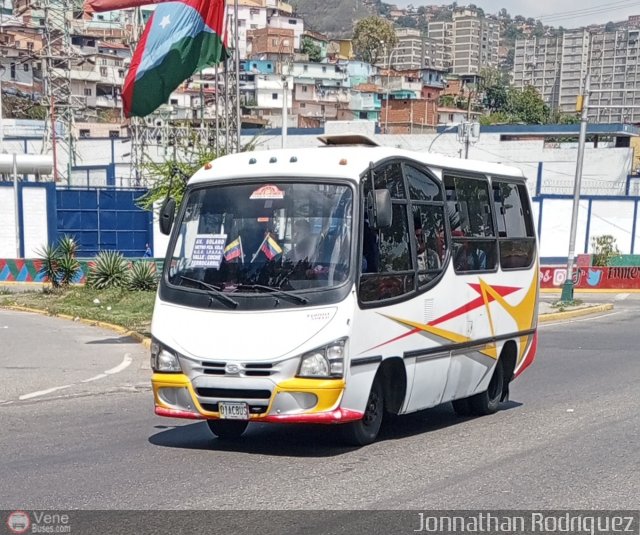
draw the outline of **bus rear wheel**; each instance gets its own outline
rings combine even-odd
[[[498,410],[504,387],[504,369],[502,361],[498,360],[493,375],[486,391],[466,398],[455,400],[452,403],[456,415],[460,417],[479,416],[494,414]]]
[[[244,432],[248,425],[248,421],[244,420],[207,420],[207,424],[211,433],[221,439],[238,439]]]
[[[384,393],[380,379],[377,376],[373,383],[363,418],[357,421],[342,425],[342,429],[344,441],[349,445],[356,446],[364,446],[373,443],[377,438],[382,422],[384,414]]]
[[[504,371],[502,361],[498,359],[492,378],[486,391],[475,395],[469,398],[469,404],[471,411],[474,415],[481,416],[493,414],[498,410],[502,395],[504,384]]]

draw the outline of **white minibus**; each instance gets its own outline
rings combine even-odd
[[[328,424],[351,444],[364,445],[376,440],[384,414],[407,414],[451,401],[458,416],[493,414],[508,396],[509,384],[533,362],[536,349],[538,278],[537,243],[529,195],[522,172],[514,167],[378,146],[365,136],[346,135],[320,138],[325,146],[233,154],[219,158],[198,171],[189,181],[178,211],[172,198],[164,202],[160,216],[161,230],[171,236],[153,314],[151,361],[156,415],[205,420],[213,434],[221,438],[238,438],[251,422]]]

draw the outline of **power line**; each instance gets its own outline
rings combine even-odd
[[[617,6],[624,7],[628,5],[629,0],[617,0],[617,1],[599,5],[589,8],[581,8],[573,10],[564,11],[540,15],[533,17],[540,19],[553,17],[561,15],[570,15],[579,14],[585,11],[588,11],[592,9],[610,7]]]
[[[606,13],[613,13],[622,9],[634,7],[640,5],[640,2],[634,2],[623,6],[613,7],[599,7],[570,14],[542,17],[545,22],[554,22],[588,16]]]

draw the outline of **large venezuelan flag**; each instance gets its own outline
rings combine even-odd
[[[126,116],[147,116],[168,100],[171,93],[185,80],[195,72],[207,66],[216,64],[226,57],[225,15],[226,11],[226,0],[183,0],[179,1],[159,3],[148,23],[135,51],[124,85],[122,96]]]

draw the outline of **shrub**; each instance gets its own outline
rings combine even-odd
[[[68,256],[64,255],[58,261],[58,278],[60,285],[67,286],[71,284],[80,270],[81,268],[80,264],[76,258],[72,256]]]
[[[79,247],[77,243],[73,237],[68,235],[64,235],[63,237],[59,239],[57,248],[61,256],[76,257]]]
[[[38,250],[38,255],[42,261],[42,264],[38,273],[43,275],[46,281],[50,282],[53,287],[59,287],[58,272],[59,252],[57,247],[51,245],[47,245]]]
[[[139,261],[134,263],[130,271],[128,287],[130,290],[137,291],[155,291],[157,284],[157,275],[155,263],[146,261]]]
[[[42,265],[39,271],[54,288],[70,285],[81,269],[80,263],[76,259],[77,252],[79,248],[77,243],[73,237],[66,235],[59,239],[57,246],[48,245],[43,247],[38,253],[42,261]]]
[[[92,288],[100,290],[111,288],[117,288],[126,287],[128,283],[129,277],[128,273],[129,267],[122,254],[115,251],[102,251],[96,258],[95,263],[90,269],[87,279],[87,284]]]
[[[604,235],[600,236],[596,236],[592,238],[592,247],[593,251],[592,262],[592,266],[601,266],[605,267],[610,265],[612,259],[620,255],[620,252],[617,246],[616,238],[610,235]]]

